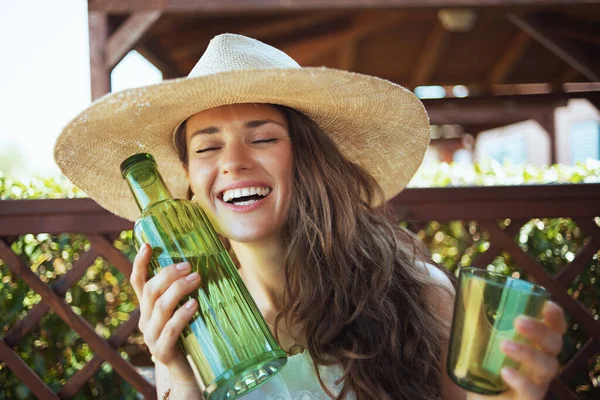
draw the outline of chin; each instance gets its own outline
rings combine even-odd
[[[240,243],[247,243],[263,241],[281,235],[276,235],[277,230],[271,229],[262,229],[258,226],[251,227],[247,227],[241,228],[236,229],[236,227],[229,227],[229,229],[225,229],[221,232],[224,236],[233,241]]]

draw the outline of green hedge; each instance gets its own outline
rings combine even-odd
[[[410,186],[445,186],[544,183],[565,182],[600,182],[600,162],[590,161],[573,167],[555,166],[547,168],[502,165],[492,162],[471,166],[439,164],[423,166]],[[76,313],[84,317],[102,337],[108,338],[138,304],[126,277],[99,257],[79,281],[67,292],[66,299]],[[52,312],[43,317],[41,324],[24,338],[16,347],[17,351],[30,366],[55,392],[94,355],[88,345]],[[542,264],[553,275],[572,259],[584,242],[582,233],[572,220],[561,219],[533,219],[522,227],[515,239],[518,244]],[[13,244],[12,249],[29,263],[36,274],[49,285],[71,268],[73,264],[89,246],[87,239],[79,235],[28,235],[20,236]],[[476,222],[460,221],[443,224],[432,221],[418,234],[431,250],[434,260],[453,272],[460,265],[468,265],[489,246],[487,233],[481,232]],[[20,280],[14,278],[6,265],[0,259],[0,336],[4,335],[19,320],[41,299]],[[0,175],[0,200],[13,199],[84,197],[83,193],[63,179],[34,179],[25,183]],[[99,371],[74,398],[135,399],[138,393],[117,375],[106,362]],[[600,308],[599,255],[597,253],[588,268],[569,285],[569,293],[584,303],[596,319]],[[0,361],[0,399],[34,399],[33,395],[4,364]],[[570,323],[561,360],[565,363],[589,337],[576,323]],[[502,253],[492,263],[493,269],[508,274],[522,274],[508,254]],[[586,374],[582,374],[571,386],[583,400],[593,399],[591,379]],[[132,260],[134,255],[131,231],[121,233],[114,244]],[[128,351],[144,346],[140,334],[130,336],[126,347]],[[600,356],[589,364],[589,373],[600,376]],[[125,349],[121,348],[122,357],[129,359]]]

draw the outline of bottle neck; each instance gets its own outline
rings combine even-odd
[[[125,177],[132,192],[139,208],[142,211],[154,204],[163,200],[172,199],[172,196],[165,184],[157,169],[156,164],[152,162],[142,162],[129,168]]]

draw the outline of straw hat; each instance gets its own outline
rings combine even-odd
[[[124,159],[136,153],[149,152],[156,158],[161,173],[175,198],[185,198],[188,188],[187,179],[172,142],[174,130],[191,115],[216,106],[240,103],[267,103],[283,105],[296,109],[312,119],[333,138],[345,156],[368,170],[382,186],[387,199],[396,195],[405,187],[421,163],[429,140],[429,123],[424,107],[415,95],[399,85],[374,77],[327,68],[303,68],[285,53],[257,40],[234,34],[224,34],[214,37],[188,77],[164,81],[158,84],[123,91],[107,95],[98,100],[72,120],[63,130],[56,142],[54,154],[58,166],[71,181],[102,206],[117,215],[133,221],[141,215],[126,183],[121,176],[119,166]]]

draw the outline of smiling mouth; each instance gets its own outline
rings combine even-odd
[[[220,197],[223,202],[234,205],[239,206],[244,206],[253,204],[263,199],[268,196],[271,192],[271,188],[267,187],[252,187],[250,188],[244,188],[227,190],[222,193]]]

